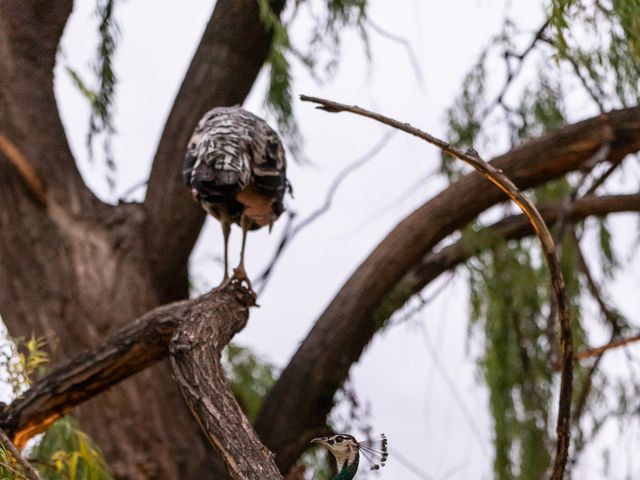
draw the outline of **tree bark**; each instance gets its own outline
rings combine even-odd
[[[170,345],[170,357],[174,375],[190,408],[209,440],[225,463],[229,474],[234,480],[282,480],[271,453],[261,442],[235,398],[225,378],[220,359],[221,352],[235,334],[245,326],[248,318],[248,307],[253,304],[253,296],[244,288],[232,287],[214,293],[215,298],[210,302],[194,306],[187,319],[179,324]],[[245,308],[236,308],[240,303]]]

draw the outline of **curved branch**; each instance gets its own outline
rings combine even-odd
[[[384,306],[384,299],[406,273],[440,241],[465,225],[483,211],[506,198],[498,189],[487,189],[481,174],[473,173],[464,177],[418,209],[399,224],[356,270],[318,320],[285,369],[266,401],[255,427],[268,447],[277,454],[277,464],[285,472],[299,456],[314,433],[320,429],[333,405],[334,394],[346,378],[350,365],[358,359],[366,345],[382,324],[374,313]],[[525,143],[492,161],[493,166],[504,171],[520,189],[536,186],[580,168],[590,159],[603,143],[610,142],[611,149],[608,161],[615,162],[632,152],[640,150],[640,107],[635,107],[609,113],[562,128],[537,139]]]
[[[418,293],[442,274],[455,268],[469,259],[483,251],[486,245],[470,245],[462,239],[437,251],[428,254],[408,272],[403,277],[382,302],[383,308],[378,309],[374,315],[380,324],[384,323],[392,313],[398,310],[414,295]],[[589,196],[575,201],[567,211],[562,201],[538,208],[546,223],[555,223],[561,215],[565,214],[568,221],[575,222],[582,220],[590,216],[605,216],[612,213],[629,212],[640,212],[640,194],[628,195],[604,196],[601,197]],[[532,234],[531,225],[523,215],[514,215],[496,223],[479,232],[480,236],[488,236],[505,240],[518,240]]]
[[[562,480],[566,466],[570,441],[571,404],[573,373],[573,345],[570,306],[554,240],[540,213],[533,203],[502,171],[483,161],[475,151],[464,152],[441,140],[410,125],[355,106],[352,107],[323,99],[302,95],[301,100],[320,104],[322,109],[332,112],[340,112],[345,111],[369,118],[416,136],[436,146],[445,152],[463,161],[479,172],[504,192],[522,211],[528,219],[540,241],[550,275],[558,313],[560,328],[560,346],[563,358],[559,402],[559,410],[556,429],[557,437],[557,447],[554,465],[550,478],[556,480]]]
[[[195,126],[205,112],[214,107],[240,104],[244,101],[267,57],[272,35],[261,23],[258,0],[217,0],[213,13],[179,91],[164,128],[154,160],[144,204],[147,211],[147,239],[152,270],[162,294],[160,301],[164,302],[187,297],[187,261],[202,226],[205,216],[202,210],[192,199],[181,179],[182,162],[187,144]],[[280,14],[286,0],[271,0],[271,7],[276,14]]]
[[[628,337],[624,338],[613,341],[599,347],[585,350],[576,353],[575,357],[575,361],[582,360],[596,356],[600,356],[607,351],[613,349],[633,343],[640,341],[640,335],[635,335]]]

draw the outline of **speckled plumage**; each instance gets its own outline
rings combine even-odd
[[[191,187],[194,198],[201,203],[207,211],[219,219],[226,217],[233,223],[240,223],[242,214],[250,202],[238,198],[238,193],[248,191],[260,197],[273,208],[269,218],[264,218],[264,214],[255,219],[250,229],[270,224],[285,210],[282,203],[287,184],[285,151],[277,134],[264,120],[239,107],[218,107],[207,112],[197,126],[189,142],[184,163],[183,175],[186,184]]]
[[[218,107],[207,112],[198,124],[189,142],[184,160],[183,179],[190,188],[193,196],[209,214],[221,221],[225,242],[225,281],[227,277],[227,243],[230,223],[239,224],[243,230],[243,245],[240,264],[236,271],[250,285],[243,266],[245,238],[246,231],[272,225],[284,210],[283,197],[289,186],[286,176],[286,161],[284,148],[277,133],[262,119],[239,107]]]

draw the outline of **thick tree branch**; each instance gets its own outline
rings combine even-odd
[[[199,314],[203,310],[211,310],[223,303],[228,314],[234,313],[245,315],[249,301],[243,296],[244,290],[232,286],[220,292],[215,291],[193,300],[182,301],[156,308],[114,334],[99,345],[87,350],[60,366],[32,385],[30,389],[18,398],[0,414],[0,426],[14,437],[16,444],[22,445],[31,437],[47,428],[52,422],[78,405],[167,356],[169,343],[180,322]]]
[[[182,162],[187,144],[195,126],[204,113],[213,107],[241,104],[249,92],[267,56],[271,41],[271,32],[266,30],[260,19],[258,0],[218,0],[194,57],[182,84],[164,128],[152,168],[145,202],[148,218],[147,240],[149,247],[151,265],[159,288],[163,291],[162,302],[187,297],[187,261],[201,228],[205,216],[202,210],[192,199],[181,179]],[[279,15],[286,0],[271,0],[272,9]]]
[[[301,96],[302,100],[320,104],[319,108],[332,112],[348,112],[369,118],[416,136],[436,146],[445,152],[465,162],[502,190],[522,211],[528,219],[539,239],[549,272],[560,326],[560,346],[563,358],[559,402],[559,410],[556,429],[557,437],[557,450],[550,478],[554,480],[562,480],[567,462],[570,439],[571,405],[573,374],[573,350],[572,327],[569,302],[554,240],[540,213],[533,203],[502,171],[483,161],[475,151],[464,152],[441,140],[410,125],[361,108],[313,97]]]
[[[238,301],[227,300],[193,308],[189,317],[179,325],[170,344],[171,362],[174,375],[191,410],[209,440],[224,461],[231,478],[238,480],[282,480],[272,455],[259,439],[237,402],[226,381],[220,359],[221,352],[235,334],[245,326],[248,316],[247,291],[235,289],[234,294],[244,296]],[[240,310],[237,305],[243,303],[246,307]]]
[[[486,245],[470,245],[464,238],[437,251],[428,254],[408,272],[403,277],[389,294],[385,298],[381,306],[374,315],[380,324],[384,323],[392,313],[398,310],[414,295],[418,293],[442,274],[455,268],[462,263],[485,249]],[[567,220],[574,222],[580,221],[589,216],[605,216],[612,213],[623,212],[640,212],[640,194],[632,195],[606,196],[599,197],[591,196],[582,198],[572,203],[566,212]],[[505,240],[517,240],[533,234],[529,221],[522,215],[515,215],[504,219],[478,233],[482,237],[489,236],[493,238],[501,238]],[[549,225],[556,222],[563,213],[565,208],[562,201],[552,204],[543,206],[539,208],[543,218]]]
[[[462,227],[486,209],[506,198],[498,189],[486,188],[482,175],[474,172],[464,177],[418,209],[398,225],[357,269],[324,312],[287,366],[267,399],[256,424],[256,429],[269,448],[277,454],[277,464],[285,472],[298,457],[315,431],[320,429],[333,405],[334,394],[346,378],[350,365],[358,359],[366,345],[381,325],[375,313],[383,304],[383,300],[406,273],[440,241]],[[608,161],[615,163],[631,152],[640,151],[640,107],[635,107],[609,113],[559,129],[542,137],[525,143],[492,161],[493,166],[502,170],[522,190],[559,177],[582,167],[604,143],[610,142],[611,149]]]

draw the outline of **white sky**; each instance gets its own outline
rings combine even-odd
[[[386,330],[376,337],[352,372],[352,380],[361,399],[371,402],[374,430],[388,435],[393,453],[380,478],[413,478],[411,474],[393,454],[397,451],[434,479],[492,478],[491,426],[485,389],[479,385],[474,360],[467,348],[467,292],[464,279],[459,278],[416,319]],[[441,181],[430,181],[406,195],[407,188],[438,165],[439,152],[413,138],[398,133],[375,159],[347,180],[336,194],[332,211],[301,233],[291,244],[259,301],[261,308],[253,310],[248,327],[236,338],[279,366],[284,366],[316,319],[351,273],[398,221],[443,188]],[[420,0],[371,0],[370,19],[386,30],[406,38],[413,47],[425,79],[424,89],[420,88],[405,48],[371,31],[373,62],[368,67],[361,42],[353,32],[345,35],[342,59],[335,80],[318,86],[294,60],[295,91],[363,105],[414,124],[442,137],[445,131],[444,112],[458,92],[462,79],[490,37],[500,32],[506,0],[439,2]],[[107,189],[101,162],[89,163],[85,143],[88,107],[61,68],[57,73],[56,90],[64,123],[85,180],[103,198],[110,201],[147,176],[163,124],[214,4],[212,0],[191,0],[187,9],[183,2],[157,0],[152,3],[137,1],[118,2],[117,15],[122,32],[115,68],[118,77],[115,152],[118,165],[118,187],[115,195]],[[313,109],[308,103],[295,105],[312,166],[301,166],[291,159],[289,173],[296,194],[289,207],[302,218],[323,202],[326,189],[338,172],[380,140],[386,130],[375,123],[346,114],[332,115]],[[96,22],[92,12],[94,1],[77,2],[62,43],[66,62],[86,74],[96,46]],[[191,260],[197,286],[203,289],[216,285],[221,277],[221,237],[217,221],[209,219]],[[247,251],[248,275],[257,275],[270,258],[280,236],[283,220],[270,237],[265,230],[249,235]],[[515,17],[533,30],[542,22],[539,2],[512,2]],[[264,77],[260,78],[246,106],[263,114]],[[293,38],[300,40],[310,30],[309,16],[302,14],[293,27]],[[599,458],[579,470],[575,478],[596,479],[603,478],[592,465],[599,465]],[[231,265],[238,261],[240,234],[236,228],[231,237]],[[620,472],[634,471],[640,463],[621,466]],[[637,286],[636,281],[621,288],[630,295]],[[442,371],[456,384],[454,395]],[[492,147],[484,156],[501,151],[503,146]],[[591,112],[578,111],[578,118]],[[497,86],[503,79],[496,73]],[[142,189],[133,198],[142,198]]]

